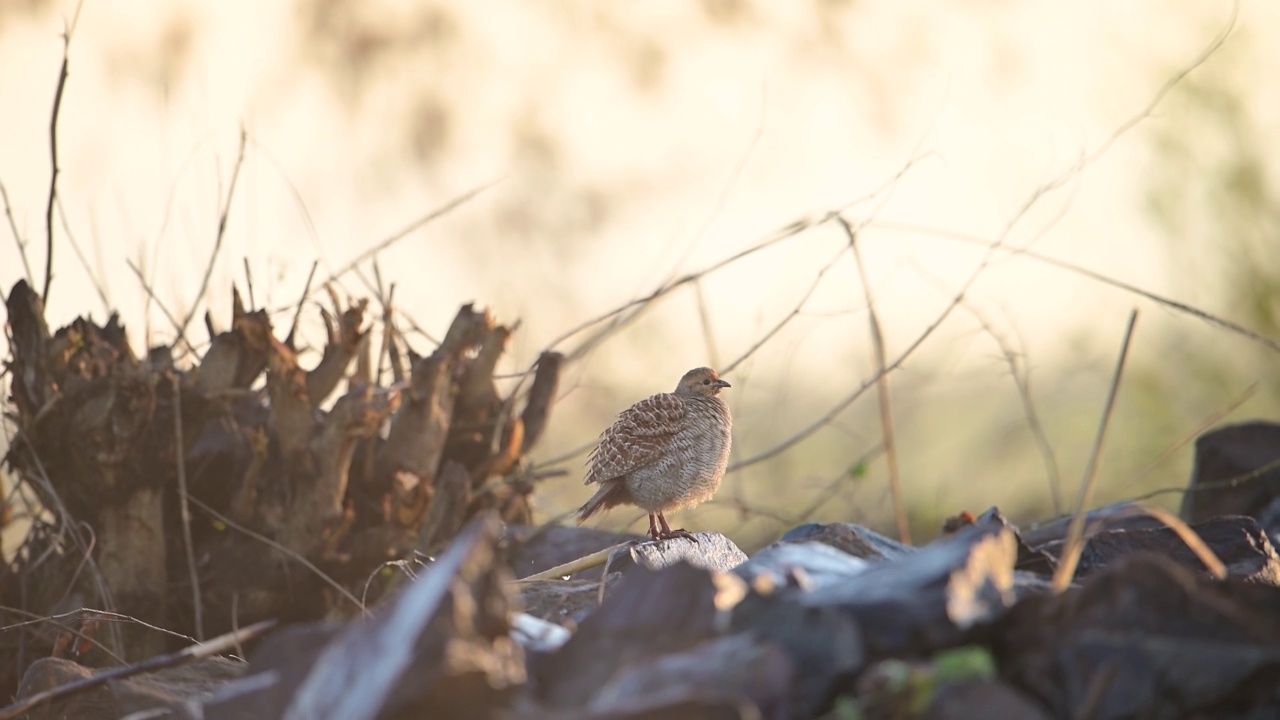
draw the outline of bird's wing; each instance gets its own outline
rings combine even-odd
[[[671,440],[682,427],[685,416],[685,402],[674,394],[661,393],[642,400],[620,414],[614,424],[602,433],[599,443],[588,459],[589,469],[583,484],[608,481],[659,460]]]

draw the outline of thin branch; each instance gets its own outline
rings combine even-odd
[[[1076,264],[1027,249],[1005,246],[997,249],[1007,254],[1024,256],[1042,263],[1050,265],[1141,297],[1162,306],[1193,317],[1259,344],[1274,352],[1280,353],[1280,343],[1231,321],[1201,309],[1138,287]],[[947,229],[907,223],[877,221],[871,225],[877,229],[919,233],[970,244],[991,246],[991,239]]]
[[[500,178],[475,187],[414,221],[372,247],[362,252],[344,266],[330,275],[329,282],[334,281],[354,269],[360,264],[400,241],[415,231],[461,206],[477,196],[503,182],[506,178]]]
[[[1000,349],[1002,357],[1006,363],[1021,401],[1024,417],[1040,452],[1045,469],[1054,516],[1062,516],[1061,485],[1061,476],[1055,452],[1037,412],[1030,385],[1030,372],[1025,351],[1013,348],[988,319],[974,304],[966,300],[962,302],[962,307],[969,312]],[[938,277],[920,268],[916,269],[921,275],[947,294],[952,293]]]
[[[1200,483],[1193,487],[1183,486],[1157,489],[1131,498],[1131,501],[1137,502],[1168,494],[1178,494],[1183,495],[1226,488],[1235,488],[1244,483],[1261,480],[1270,473],[1280,468],[1280,458],[1252,470],[1226,479],[1210,482]]]
[[[193,660],[218,655],[231,650],[246,641],[259,636],[274,628],[278,621],[265,620],[238,631],[225,634],[204,644],[193,645],[177,652],[155,657],[132,665],[109,669],[79,680],[44,691],[0,709],[0,720],[15,718],[51,701],[78,693],[104,684],[109,681],[178,665]]]
[[[257,308],[253,277],[249,260],[247,256],[242,258],[245,275],[246,284],[249,298],[249,309],[253,310]]]
[[[54,257],[54,234],[53,215],[54,205],[57,195],[57,182],[60,171],[57,146],[57,130],[62,100],[68,75],[69,49],[71,39],[83,5],[83,0],[77,3],[72,20],[63,33],[63,54],[59,72],[49,126],[51,169],[51,175],[45,217],[47,239],[45,277],[41,300],[47,306],[51,285]]]
[[[110,314],[112,308],[102,283],[89,264],[71,228],[66,216],[64,204],[59,197],[56,203],[61,226],[76,255],[103,304],[104,312]]]
[[[867,304],[872,347],[878,373],[877,388],[878,401],[889,484],[899,538],[904,544],[911,544],[911,534],[898,466],[890,395],[887,375],[885,371],[886,355],[883,333],[876,309],[871,287],[857,242],[857,233],[844,217],[835,220],[847,235],[849,247],[854,257]]]
[[[231,204],[244,158],[247,139],[246,131],[241,127],[237,157],[233,169],[226,197],[220,212],[214,246],[197,293],[188,312],[177,329],[179,338],[185,339],[185,330],[195,315],[200,304],[206,293],[216,261],[224,240]]]
[[[669,281],[676,276],[680,267],[690,256],[722,211],[755,151],[764,130],[767,106],[767,94],[765,85],[762,80],[759,114],[751,137],[738,162],[722,188],[710,211],[697,231],[691,236],[679,258],[673,266],[665,281]]]
[[[29,285],[34,288],[34,278],[30,267],[29,260],[26,250],[27,246],[19,231],[12,213],[11,207],[5,186],[0,181],[0,197],[3,201],[5,213],[21,259],[23,264],[24,272]]]
[[[610,310],[580,323],[553,339],[543,350],[552,350],[569,339],[602,323],[609,322],[606,327],[598,331],[566,355],[566,359],[577,359],[636,317],[654,301],[689,283],[715,273],[724,268],[830,221],[849,208],[879,197],[894,187],[926,155],[912,157],[894,175],[868,194],[835,208],[798,219],[771,233],[751,246],[698,270],[661,284],[647,295],[630,300]]]
[[[304,285],[304,290],[297,304],[291,324],[284,344],[290,347],[294,347],[295,335],[303,308],[310,293],[311,287],[319,262],[314,260]]]
[[[171,377],[172,383],[176,464],[184,547],[192,589],[195,630],[197,640],[204,641],[203,608],[200,581],[195,559],[191,528],[191,516],[188,501],[188,488],[185,464],[185,449],[182,418],[181,387],[179,375],[175,373]]]
[[[718,353],[716,349],[712,323],[701,281],[695,281],[693,287],[705,349],[707,354],[708,361],[711,367],[720,367]]]
[[[1126,328],[1120,353],[1113,376],[1103,413],[1089,458],[1076,507],[1076,511],[1069,526],[1064,545],[1064,551],[1053,577],[1054,592],[1061,592],[1069,586],[1075,573],[1083,546],[1082,536],[1089,506],[1097,480],[1099,460],[1126,362],[1138,313],[1136,308],[1131,312]]]
[[[1191,442],[1238,408],[1251,398],[1259,387],[1259,383],[1255,381],[1243,392],[1224,407],[1212,413],[1199,423],[1195,427],[1158,455],[1128,481],[1128,485],[1132,486],[1144,478],[1167,460],[1175,453]]]
[[[126,264],[136,276],[140,283],[143,289],[151,300],[155,302],[165,316],[173,326],[176,332],[180,329],[180,325],[177,320],[155,293],[147,282],[142,272],[132,260],[126,259]],[[174,341],[175,346],[180,341],[187,346],[190,351],[194,353],[195,349],[180,331]]]
[[[62,632],[71,634],[83,642],[98,648],[115,661],[123,665],[127,661],[101,641],[70,624],[64,623],[58,620],[71,616],[83,617],[82,613],[89,611],[83,608],[53,616],[42,616],[21,608],[0,605],[0,611],[31,618],[28,620],[0,627],[0,633],[35,625],[46,623],[58,627]],[[18,667],[22,667],[23,663],[19,660]]]
[[[800,315],[826,274],[845,253],[849,247],[843,245],[833,258],[819,270],[810,286],[798,302],[787,315],[782,318],[776,325],[759,338],[740,356],[722,370],[720,374],[728,374],[753,355],[766,344],[792,320]]]

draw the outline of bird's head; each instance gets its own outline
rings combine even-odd
[[[689,371],[683,376],[678,384],[675,392],[679,395],[713,397],[719,394],[721,389],[731,387],[729,383],[721,379],[713,369],[701,367]]]

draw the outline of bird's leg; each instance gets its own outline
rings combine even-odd
[[[649,525],[649,536],[655,541],[660,540],[660,534],[655,521],[655,513],[648,513]]]
[[[657,539],[661,539],[686,538],[696,543],[699,542],[695,536],[684,529],[671,529],[662,512],[658,512],[657,517],[661,525],[662,530]]]

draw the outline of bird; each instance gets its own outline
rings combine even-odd
[[[698,505],[711,498],[720,486],[730,454],[732,420],[728,406],[719,395],[721,390],[732,386],[710,368],[700,367],[685,372],[673,392],[652,395],[620,413],[615,422],[600,435],[599,443],[589,456],[584,485],[599,484],[599,489],[578,511],[577,524],[581,524],[595,513],[620,505],[636,505],[648,512],[649,535],[655,542],[680,537],[696,540],[686,529],[671,530],[664,513]]]

